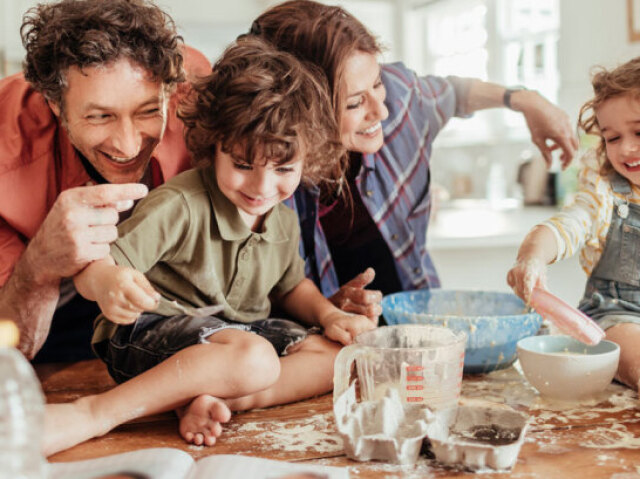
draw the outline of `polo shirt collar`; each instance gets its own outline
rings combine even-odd
[[[240,216],[238,209],[219,189],[215,176],[215,169],[211,166],[201,169],[201,174],[205,186],[208,190],[219,231],[222,239],[228,241],[236,241],[243,240],[253,235],[270,243],[279,243],[289,241],[290,234],[285,228],[281,217],[279,205],[277,205],[267,213],[263,223],[263,232],[259,233],[253,233]]]

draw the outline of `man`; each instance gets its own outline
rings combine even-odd
[[[19,348],[27,357],[42,361],[64,361],[90,357],[91,323],[99,308],[76,294],[69,278],[92,261],[108,255],[110,242],[116,239],[119,216],[148,191],[191,165],[182,134],[182,125],[175,114],[178,99],[188,91],[182,81],[193,76],[210,72],[210,63],[199,53],[182,45],[169,16],[147,0],[63,0],[57,3],[40,5],[26,13],[21,32],[26,54],[24,73],[0,80],[0,301],[0,316],[15,320],[21,332]]]

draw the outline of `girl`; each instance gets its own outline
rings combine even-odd
[[[637,390],[640,377],[640,281],[640,59],[634,59],[611,71],[601,70],[592,77],[594,97],[581,108],[578,125],[587,133],[600,136],[600,145],[596,151],[589,151],[582,158],[583,168],[580,174],[580,188],[574,204],[567,207],[560,213],[532,229],[519,248],[516,265],[508,272],[507,281],[517,294],[527,302],[534,286],[545,286],[546,265],[572,255],[579,251],[582,267],[589,276],[584,296],[579,305],[580,309],[597,321],[606,332],[606,338],[619,344],[621,349],[617,379]]]

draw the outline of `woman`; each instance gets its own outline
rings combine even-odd
[[[331,197],[318,190],[299,188],[290,206],[298,211],[302,233],[301,253],[306,259],[306,273],[335,304],[346,310],[372,317],[380,314],[380,295],[403,290],[439,287],[439,281],[426,247],[426,233],[430,212],[430,175],[429,168],[432,144],[437,134],[452,116],[466,116],[480,109],[505,106],[524,114],[534,142],[549,164],[552,150],[561,148],[563,165],[569,164],[578,144],[566,114],[534,91],[508,89],[478,80],[453,77],[418,76],[401,63],[379,65],[377,58],[382,50],[376,40],[358,20],[340,7],[324,5],[310,0],[292,0],[271,8],[256,19],[250,32],[320,67],[328,78],[342,142],[350,152],[348,175],[348,194]],[[368,284],[374,291],[364,289]]]

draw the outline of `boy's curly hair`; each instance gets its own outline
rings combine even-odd
[[[123,57],[128,58],[148,71],[154,81],[160,81],[168,87],[184,80],[183,59],[180,46],[182,38],[177,35],[174,23],[164,11],[146,0],[64,0],[54,3],[40,4],[25,13],[21,30],[22,42],[27,52],[23,67],[25,78],[50,101],[60,106],[66,84],[66,71],[73,66],[81,68],[108,64]]]
[[[223,151],[229,153],[239,147],[244,148],[243,160],[250,164],[258,160],[274,160],[280,164],[290,161],[300,152],[303,156],[303,183],[319,185],[323,183],[336,185],[342,181],[347,158],[346,151],[340,142],[338,127],[334,116],[325,75],[315,66],[302,63],[289,53],[281,51],[257,38],[245,37],[238,40],[226,50],[214,66],[211,74],[193,83],[192,92],[180,106],[178,116],[184,121],[186,143],[197,165],[210,163],[214,156],[216,144],[220,144]]]
[[[636,99],[640,99],[640,56],[623,64],[612,70],[608,70],[599,66],[592,75],[592,82],[594,97],[581,107],[578,118],[578,125],[585,133],[600,136],[600,141],[597,151],[601,166],[600,174],[605,176],[613,171],[613,167],[606,157],[606,146],[601,133],[597,119],[597,110],[606,101],[617,96],[629,94]]]

